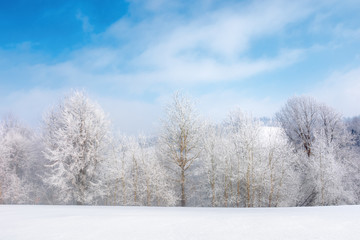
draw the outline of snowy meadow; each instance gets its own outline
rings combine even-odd
[[[60,240],[64,239],[91,240],[105,239],[109,240],[116,239],[144,239],[151,240],[194,239],[198,240],[227,239],[251,239],[264,240],[287,239],[291,240],[318,239],[330,240],[334,239],[357,240],[360,236],[360,206],[285,208],[254,208],[250,209],[224,208],[194,208],[118,207],[80,206],[11,206],[1,205],[0,210],[0,223],[1,227],[0,239],[15,240],[35,239],[40,240],[56,239]]]

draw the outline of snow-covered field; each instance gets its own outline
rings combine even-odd
[[[66,206],[14,206],[0,205],[0,240],[32,239],[37,240],[65,239],[70,240],[94,239],[98,240],[109,239],[123,240],[128,239],[166,240],[177,239],[204,239],[208,240],[215,239],[267,239],[322,239],[326,240],[337,239],[360,239],[360,206],[319,207],[307,208],[241,209],[207,208],[188,208],[122,207]]]

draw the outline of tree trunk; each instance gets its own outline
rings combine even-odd
[[[182,207],[186,206],[186,202],[185,187],[185,169],[181,169],[181,205]]]

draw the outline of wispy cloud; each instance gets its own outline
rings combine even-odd
[[[84,32],[92,32],[93,30],[93,26],[90,24],[89,19],[88,17],[84,15],[80,12],[79,11],[76,15],[76,17],[82,24],[82,28]]]
[[[358,104],[360,101],[360,65],[359,67],[345,71],[339,72],[335,72],[329,77],[318,84],[314,90],[309,93],[310,95],[315,96],[320,100],[332,106],[344,115],[348,117],[358,115],[360,114],[360,104]]]
[[[168,22],[167,17],[162,15],[136,23],[128,19],[121,19],[110,27],[103,35],[127,42],[127,36],[134,36],[134,38],[118,49],[119,56],[126,55],[129,59],[125,63],[126,69],[135,69],[128,74],[126,70],[121,73],[122,78],[147,79],[152,82],[189,83],[237,80],[268,70],[275,69],[295,62],[300,52],[296,49],[280,50],[274,58],[262,58],[254,59],[248,58],[246,52],[251,46],[251,41],[257,38],[278,34],[289,24],[307,16],[312,11],[306,6],[285,2],[269,2],[265,3],[255,2],[249,5],[235,4],[217,9],[191,19],[184,19],[175,14]],[[283,11],[284,7],[288,11]]]

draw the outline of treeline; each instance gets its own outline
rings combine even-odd
[[[288,100],[272,120],[265,123],[238,109],[232,110],[220,125],[201,119],[191,101],[181,93],[176,93],[167,107],[157,136],[123,136],[113,134],[109,120],[99,105],[89,99],[83,92],[73,91],[66,96],[54,107],[44,114],[41,129],[35,131],[26,127],[15,118],[10,116],[4,117],[0,125],[0,204],[52,204],[111,205],[174,206],[253,207],[315,206],[323,205],[360,204],[360,117],[345,120],[333,109],[308,97],[294,97]]]

